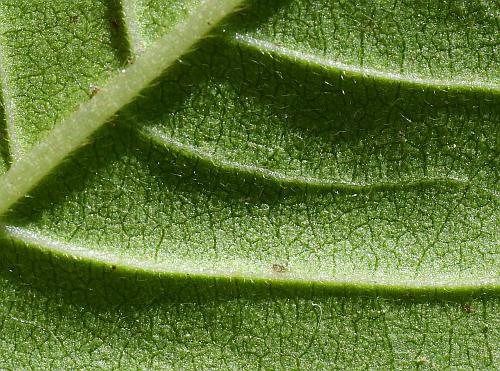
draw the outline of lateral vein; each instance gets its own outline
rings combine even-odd
[[[2,96],[3,104],[9,147],[9,154],[13,163],[17,162],[21,156],[20,147],[17,140],[17,136],[14,124],[15,120],[15,104],[13,100],[11,91],[9,87],[10,85],[6,67],[5,66],[5,53],[3,41],[0,37],[0,87]],[[0,27],[0,36],[3,32]]]
[[[315,55],[300,51],[290,49],[274,43],[257,39],[247,35],[239,34],[235,34],[232,41],[242,46],[252,49],[257,49],[260,53],[264,52],[283,57],[300,62],[310,64],[329,69],[337,70],[338,72],[348,74],[355,76],[372,78],[405,83],[415,85],[433,87],[437,89],[472,89],[480,91],[486,91],[496,95],[500,95],[500,85],[494,83],[490,84],[486,83],[478,82],[456,81],[443,79],[429,79],[387,72],[379,70],[351,65],[346,64],[336,61],[332,61]]]
[[[262,272],[234,271],[190,267],[160,263],[161,264],[89,250],[88,248],[51,238],[21,227],[8,225],[0,227],[0,233],[14,242],[30,245],[56,255],[61,255],[65,259],[88,260],[94,264],[115,265],[120,265],[123,271],[133,274],[139,271],[156,275],[160,274],[207,278],[214,277],[225,278],[231,280],[236,279],[274,283],[305,284],[323,285],[333,287],[341,287],[366,290],[383,290],[406,295],[410,292],[421,293],[426,292],[438,294],[449,294],[462,292],[471,293],[489,290],[499,294],[500,282],[497,276],[485,276],[472,279],[457,280],[453,279],[421,280],[396,277],[392,278],[367,276],[357,276],[353,277],[321,275],[312,276],[304,273],[289,273],[278,276],[271,272],[267,274]]]
[[[136,5],[134,0],[121,0],[122,7],[123,19],[125,24],[126,34],[129,44],[131,56],[135,58],[143,52],[145,48],[144,42],[141,36],[140,27],[137,21],[137,16]]]
[[[392,181],[357,182],[351,181],[331,180],[310,176],[300,176],[288,175],[276,170],[269,169],[261,166],[248,165],[239,163],[239,162],[220,159],[193,146],[184,144],[154,128],[146,128],[148,129],[137,130],[139,137],[154,143],[189,158],[193,158],[197,162],[198,166],[205,166],[209,168],[215,168],[220,171],[244,174],[260,179],[263,181],[290,186],[305,188],[328,192],[332,190],[349,190],[353,192],[360,192],[366,190],[378,190],[390,187],[407,188],[425,186],[430,186],[434,184],[446,184],[467,187],[471,186],[479,190],[484,193],[497,198],[500,197],[499,192],[484,185],[467,178],[461,178],[443,175],[444,176],[431,177],[411,178],[403,180]]]

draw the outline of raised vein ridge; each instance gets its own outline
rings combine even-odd
[[[381,182],[366,183],[333,181],[319,178],[300,176],[290,176],[263,167],[248,165],[244,165],[237,162],[221,160],[193,146],[184,144],[176,140],[153,127],[148,127],[138,130],[139,135],[147,138],[158,144],[182,155],[186,157],[195,159],[198,165],[210,168],[215,168],[222,171],[236,173],[260,179],[264,181],[271,182],[285,186],[313,189],[327,192],[333,189],[339,189],[357,192],[368,190],[383,189],[389,187],[411,188],[423,185],[430,185],[439,183],[460,186],[473,186],[485,193],[496,197],[500,196],[496,191],[480,185],[476,184],[470,180],[444,176],[440,177],[424,178],[405,181]]]
[[[21,156],[14,124],[15,120],[14,107],[14,102],[11,95],[10,86],[8,75],[5,65],[5,53],[3,45],[3,41],[0,37],[0,86],[7,131],[11,161],[16,162]],[[2,34],[2,28],[0,23],[0,35]]]
[[[312,277],[308,275],[299,273],[256,273],[248,271],[225,271],[188,267],[180,268],[176,265],[159,264],[92,251],[84,247],[52,239],[21,227],[7,225],[0,228],[0,234],[14,242],[28,245],[30,249],[37,249],[50,252],[64,259],[79,260],[85,260],[92,264],[119,268],[122,273],[133,274],[140,272],[154,274],[177,275],[181,277],[216,278],[232,280],[236,279],[254,282],[266,282],[280,284],[318,284],[333,288],[338,287],[343,287],[356,290],[379,290],[403,295],[409,292],[419,293],[450,294],[463,292],[472,293],[480,293],[486,290],[496,293],[500,293],[500,283],[498,277],[486,277],[474,280],[447,280],[425,281],[419,280],[375,278],[371,276],[342,277],[320,276]]]
[[[129,44],[130,52],[133,58],[142,53],[145,48],[144,40],[142,38],[140,32],[140,28],[137,22],[135,0],[121,0],[122,13],[125,26],[126,34]]]
[[[367,77],[384,80],[402,82],[407,84],[442,89],[464,89],[489,92],[500,96],[500,85],[496,84],[477,83],[465,81],[458,81],[439,79],[427,79],[399,74],[386,72],[374,69],[360,67],[351,65],[347,65],[340,62],[326,59],[313,54],[303,52],[290,49],[274,43],[254,38],[250,36],[236,33],[233,39],[239,45],[274,55],[278,55],[285,58],[302,63],[315,65],[321,67],[335,70],[341,73],[348,74],[352,76]]]

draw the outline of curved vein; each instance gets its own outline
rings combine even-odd
[[[27,154],[13,165],[7,173],[0,178],[0,215],[8,211],[11,206],[30,191],[40,180],[61,163],[66,156],[83,144],[87,138],[121,108],[131,101],[169,66],[185,53],[221,20],[236,9],[244,0],[207,0],[194,10],[185,20],[178,24],[167,34],[153,44],[138,57],[132,65],[110,80],[108,85],[98,93],[90,100],[84,103],[64,121],[53,129],[46,138],[39,143]]]
[[[241,46],[262,52],[280,56],[296,62],[313,65],[338,71],[339,73],[348,74],[354,77],[366,78],[367,77],[394,82],[400,82],[408,84],[429,87],[433,87],[439,89],[455,89],[459,90],[463,89],[487,92],[500,96],[500,85],[492,83],[491,84],[474,82],[459,81],[439,79],[427,79],[418,77],[386,72],[379,70],[350,65],[320,57],[316,55],[287,48],[271,42],[254,38],[250,36],[236,33],[231,41],[236,43]]]
[[[166,135],[156,128],[147,127],[137,130],[139,136],[151,140],[157,144],[182,155],[182,156],[195,159],[199,165],[229,173],[235,173],[290,187],[306,188],[310,190],[326,191],[327,192],[333,189],[360,192],[368,190],[376,190],[390,187],[409,188],[434,184],[439,183],[464,187],[472,186],[491,196],[498,197],[500,196],[499,192],[474,183],[470,180],[443,176],[444,177],[437,177],[416,179],[405,181],[363,183],[351,182],[333,181],[319,178],[300,176],[289,176],[285,174],[262,167],[250,165],[241,164],[237,162],[218,159],[214,156],[202,151],[194,146],[184,144]]]
[[[69,259],[79,261],[85,260],[93,265],[113,266],[118,267],[122,273],[133,275],[139,272],[148,274],[196,278],[214,278],[230,280],[240,280],[245,282],[296,285],[321,285],[327,288],[343,288],[365,292],[373,292],[378,295],[385,292],[394,295],[421,294],[425,293],[449,295],[464,293],[481,293],[489,291],[500,295],[500,281],[497,276],[474,279],[464,279],[460,281],[450,279],[446,280],[441,278],[435,281],[409,280],[396,277],[392,279],[369,276],[347,277],[335,277],[323,275],[312,276],[302,273],[280,273],[270,272],[234,271],[189,267],[180,269],[178,265],[157,264],[128,257],[122,257],[110,254],[96,252],[84,247],[53,239],[16,226],[4,226],[0,228],[0,233],[14,242],[28,245],[30,249],[36,249],[50,252],[65,260]]]

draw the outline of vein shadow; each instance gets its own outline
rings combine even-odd
[[[11,155],[9,150],[8,135],[5,118],[2,101],[0,103],[0,175],[7,170],[8,166],[12,161]]]
[[[363,185],[412,182],[424,179],[465,179],[493,192],[498,180],[495,174],[499,159],[496,140],[500,108],[498,97],[485,92],[462,89],[454,90],[430,86],[424,87],[392,80],[345,74],[341,71],[326,69],[270,54],[221,38],[205,40],[199,48],[166,72],[156,85],[145,91],[143,96],[123,110],[118,120],[167,145],[195,153],[201,164],[233,164],[241,169],[253,169],[272,177],[284,179],[310,179],[312,183],[345,184]]]

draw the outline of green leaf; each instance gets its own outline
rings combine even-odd
[[[496,368],[500,361],[499,270],[500,67],[498,34],[499,6],[493,1],[425,4],[417,2],[254,1],[228,19],[171,67],[81,147],[65,160],[3,218],[0,267],[0,366],[7,368],[333,368]],[[17,165],[64,120],[89,102],[98,101],[124,70],[131,71],[154,46],[199,7],[200,1],[148,0],[67,1],[7,0],[0,3],[0,68],[5,134],[0,139],[0,172]],[[36,169],[39,159],[33,156],[29,165]]]

